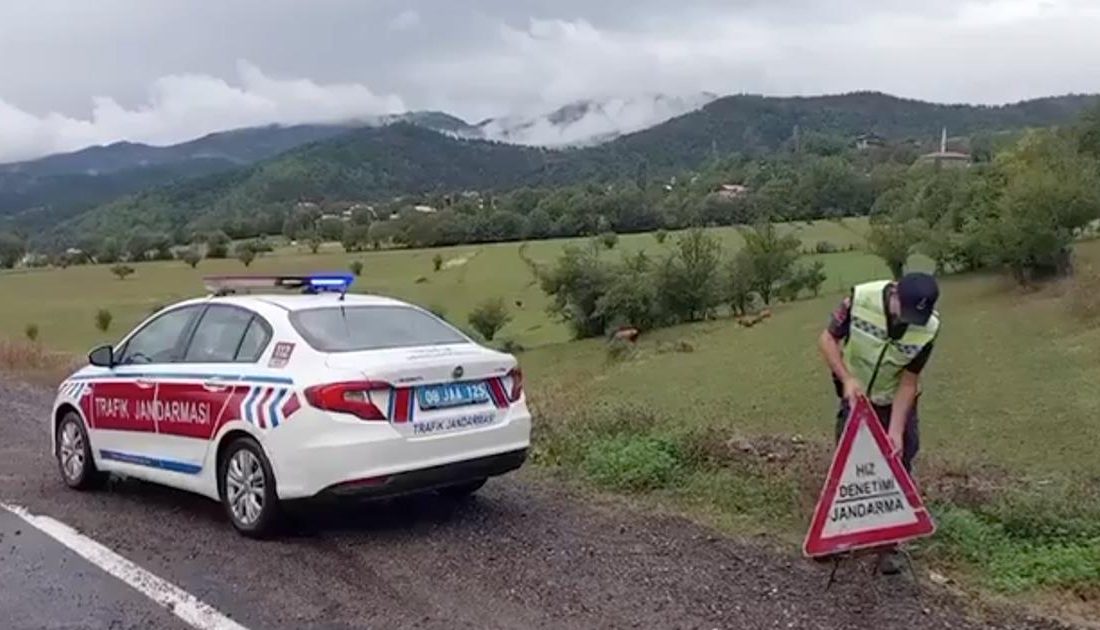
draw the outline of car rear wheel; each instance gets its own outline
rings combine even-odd
[[[219,477],[223,505],[230,520],[237,531],[249,537],[263,537],[273,532],[278,521],[279,509],[278,500],[275,490],[275,480],[270,464],[258,443],[251,438],[242,437],[233,441],[226,450],[219,464]]]
[[[57,429],[55,451],[60,473],[67,486],[79,490],[87,490],[101,486],[106,478],[105,474],[97,470],[92,454],[89,440],[81,418],[77,413],[70,411],[64,415]]]
[[[441,488],[437,491],[446,498],[455,499],[462,499],[470,496],[477,492],[487,481],[486,477],[475,480],[451,486]]]

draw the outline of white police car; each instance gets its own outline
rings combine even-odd
[[[528,451],[531,421],[523,393],[523,379],[514,357],[480,346],[437,317],[417,307],[388,298],[346,294],[352,276],[330,275],[270,277],[247,276],[207,278],[211,296],[182,302],[157,312],[114,346],[100,346],[89,353],[90,364],[62,382],[50,419],[52,445],[65,483],[78,490],[93,487],[111,472],[196,492],[222,502],[233,525],[246,536],[268,533],[278,518],[280,500],[333,495],[390,496],[429,489],[457,497],[476,491],[489,478],[521,467]],[[300,294],[234,295],[244,288],[301,288]]]

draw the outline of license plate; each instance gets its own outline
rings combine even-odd
[[[419,407],[424,410],[448,408],[484,403],[490,401],[490,393],[487,384],[483,382],[470,382],[466,383],[454,383],[421,387],[417,391]]]

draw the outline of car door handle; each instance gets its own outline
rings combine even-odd
[[[204,389],[209,392],[223,392],[229,389],[229,386],[222,383],[218,381],[206,381],[202,384]]]
[[[153,388],[155,384],[152,381],[143,379],[138,379],[134,382],[139,388],[144,389],[149,389]]]

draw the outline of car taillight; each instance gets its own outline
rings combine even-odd
[[[386,383],[375,381],[353,381],[318,385],[307,388],[304,393],[307,401],[311,405],[321,410],[345,413],[353,415],[364,420],[386,420],[386,415],[371,401],[370,392],[390,390],[391,386]]]
[[[513,403],[519,401],[523,394],[523,386],[524,378],[522,369],[517,366],[509,374],[511,381],[511,389],[508,393],[510,401]]]

